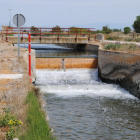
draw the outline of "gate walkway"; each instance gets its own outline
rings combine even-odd
[[[96,39],[96,35],[94,33],[94,28],[55,28],[57,27],[52,28],[28,27],[21,27],[20,30],[20,42],[23,43],[27,43],[28,41],[28,34],[30,31],[31,35],[31,43],[36,43],[41,44],[39,43],[48,44],[62,43],[79,44],[85,44],[89,43],[89,41]],[[18,43],[17,35],[18,33],[18,28],[16,27],[7,27],[7,29],[5,30],[1,30],[1,40],[4,40],[8,42],[13,43],[13,44]]]

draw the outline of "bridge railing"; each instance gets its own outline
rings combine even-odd
[[[88,37],[89,42],[91,38],[95,38],[96,40],[96,36],[94,32],[95,32],[94,29],[96,28],[55,28],[57,27],[52,28],[48,28],[34,27],[21,27],[20,30],[21,39],[23,40],[23,35],[28,35],[29,31],[31,34],[31,36],[39,36],[40,41],[42,37],[57,37],[58,40],[58,42],[60,37],[75,37],[76,42],[77,40],[77,38],[80,37],[84,37],[84,36]],[[6,36],[6,41],[8,36],[15,36],[13,35],[18,34],[18,28],[16,27],[9,28],[11,27],[9,27],[5,30],[0,30],[2,37]]]

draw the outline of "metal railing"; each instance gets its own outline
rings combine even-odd
[[[32,37],[33,36],[39,36],[40,41],[42,37],[55,37],[56,35],[58,42],[60,37],[75,37],[75,41],[77,41],[77,38],[80,37],[87,36],[89,41],[90,41],[91,37],[94,37],[96,40],[96,35],[94,33],[94,29],[96,28],[55,28],[57,27],[52,28],[48,28],[34,27],[20,27],[20,33],[22,37],[21,36],[21,40],[23,40],[23,35],[28,34],[30,31]],[[12,36],[16,34],[18,34],[18,28],[16,27],[9,27],[5,30],[0,30],[2,37],[6,36],[6,42],[7,40],[7,36],[12,35]]]

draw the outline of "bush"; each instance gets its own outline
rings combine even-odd
[[[103,26],[102,31],[103,33],[108,34],[112,32],[112,30],[107,26]]]
[[[134,40],[137,42],[140,42],[140,38],[138,38]]]
[[[107,36],[106,40],[116,40],[121,39],[117,36],[113,36],[111,37],[112,36],[108,37]]]
[[[130,27],[125,27],[124,30],[124,34],[126,34],[130,33],[131,30]]]
[[[126,38],[125,41],[133,41],[133,38]]]
[[[115,50],[116,50],[120,48],[122,46],[119,44],[109,44],[105,46],[104,49],[108,50],[112,50],[110,49]]]

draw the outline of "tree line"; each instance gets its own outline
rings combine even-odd
[[[123,32],[121,31],[123,30],[119,29],[114,28],[116,29],[110,29],[108,26],[108,25],[105,26],[104,27],[103,25],[102,30],[98,30],[94,32],[97,33],[99,33],[108,34],[112,32]],[[134,30],[136,33],[140,33],[140,15],[138,16],[137,16],[135,21],[134,22],[132,26]],[[89,30],[87,29],[75,29],[79,27],[77,27],[73,26],[69,28],[72,28],[68,31],[71,33],[77,33],[75,32],[79,33],[83,33],[81,34],[85,33],[85,34],[89,32]],[[56,33],[57,32],[64,32],[64,30],[59,27],[61,26],[56,25],[56,26],[52,28],[52,32]],[[37,34],[41,31],[36,27],[32,26],[31,29],[31,33],[36,33],[31,35],[35,36],[40,34]],[[124,27],[124,34],[127,34],[131,32],[131,28],[129,27]]]

